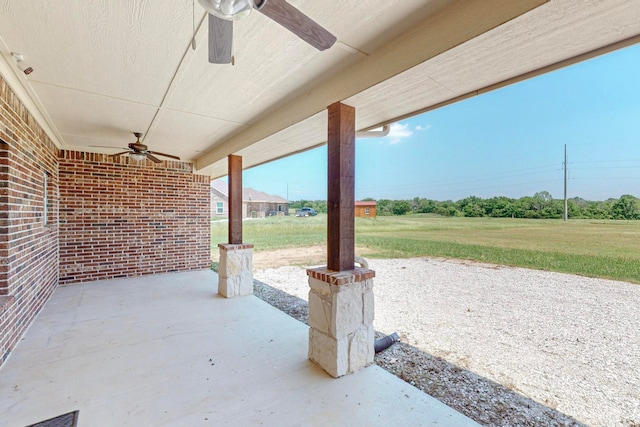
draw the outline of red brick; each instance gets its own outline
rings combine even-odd
[[[114,158],[101,154],[58,150],[0,75],[0,257],[0,366],[58,284],[207,268],[210,261],[209,177],[194,175],[191,163],[172,161],[156,164],[149,161],[138,163],[126,157]],[[44,224],[44,172],[47,172],[47,225]]]

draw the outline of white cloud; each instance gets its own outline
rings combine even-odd
[[[395,144],[399,143],[403,140],[413,135],[413,131],[410,129],[408,124],[396,123],[390,124],[390,131],[387,137],[390,144]]]
[[[428,130],[433,126],[429,125],[417,125],[415,128],[416,131],[424,131]]]

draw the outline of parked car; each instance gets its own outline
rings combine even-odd
[[[303,208],[296,211],[296,216],[299,217],[304,217],[313,216],[317,215],[317,210],[316,212],[313,208],[307,207],[303,207]]]

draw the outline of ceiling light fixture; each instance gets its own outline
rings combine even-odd
[[[132,153],[131,152],[130,157],[136,161],[143,161],[146,159],[146,155],[141,153]]]
[[[222,19],[230,21],[241,19],[249,15],[254,6],[254,0],[198,0],[199,4],[208,12],[213,15]]]
[[[11,54],[12,56],[16,62],[18,67],[25,75],[29,75],[33,72],[33,68],[25,62],[24,61],[24,56],[21,54],[17,52],[12,52]]]

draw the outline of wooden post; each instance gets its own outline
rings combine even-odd
[[[219,244],[220,254],[220,259],[218,273],[218,293],[227,298],[231,298],[253,294],[252,251],[254,245],[242,243],[242,218],[243,214],[242,197],[242,156],[228,155],[228,175],[229,179],[228,188],[229,215],[228,234],[229,240],[228,244]]]
[[[355,108],[338,102],[328,106],[328,255],[327,269],[335,271],[345,271],[354,269],[354,242],[355,158]]]
[[[228,236],[229,240],[229,244],[242,244],[242,156],[228,155],[228,173],[229,181],[228,189],[229,211]]]
[[[354,216],[355,194],[355,109],[339,102],[328,106],[328,262],[326,267],[306,270],[309,277],[309,359],[317,364],[333,377],[338,377],[354,372],[373,363],[374,359],[374,298],[372,289],[375,272],[367,268],[354,266],[355,256],[355,220]]]

